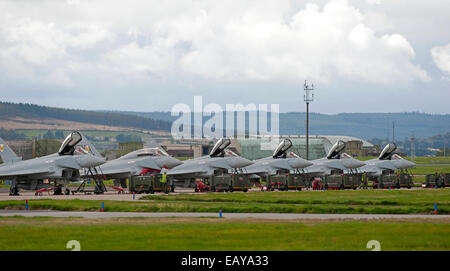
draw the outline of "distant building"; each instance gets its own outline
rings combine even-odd
[[[368,153],[376,147],[369,142],[355,137],[345,136],[338,136],[317,135],[313,136],[309,136],[309,160],[325,157],[328,152],[334,144],[340,140],[344,141],[346,144],[346,148],[345,152],[353,156],[368,156]],[[241,139],[236,139],[240,146],[241,151],[240,154],[244,157],[253,160],[258,159],[272,155],[273,150],[269,150],[262,148],[261,144],[264,144],[264,140],[253,138],[247,139],[243,138]],[[306,157],[306,136],[302,135],[283,135],[279,138],[290,138],[293,144],[291,151],[302,157]]]
[[[118,143],[118,149],[106,149],[103,153],[104,157],[108,160],[113,160],[133,151],[138,150],[143,148],[143,144],[142,142],[138,142],[132,141],[134,142],[122,142]],[[100,145],[102,144],[96,144],[97,145],[95,146]]]
[[[118,145],[118,149],[121,151],[127,151],[129,152],[141,149],[143,148],[143,143],[141,142],[133,141],[131,142],[120,142]]]
[[[346,142],[346,148],[345,152],[353,156],[368,156],[370,152],[377,151],[376,146],[364,140],[355,137],[345,136],[334,136],[318,135],[309,137],[309,159],[316,159],[324,157],[335,143],[339,140]],[[187,140],[177,140],[176,142],[169,140],[158,142],[169,154],[175,157],[191,157],[195,158],[209,154],[213,146],[216,142],[216,139],[191,139]],[[254,138],[232,138],[231,143],[230,150],[248,159],[253,160],[271,156],[277,143],[274,148],[264,148],[262,144],[267,144],[268,139]],[[290,138],[293,143],[292,151],[302,157],[306,157],[306,137],[302,135],[284,135],[279,138]]]

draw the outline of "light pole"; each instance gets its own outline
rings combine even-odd
[[[306,103],[306,160],[310,159],[309,158],[309,103],[313,101],[314,97],[313,91],[314,89],[314,85],[312,84],[310,88],[305,79],[304,88],[305,93],[304,96],[304,100]]]

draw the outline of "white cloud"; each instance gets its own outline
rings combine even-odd
[[[381,4],[381,0],[367,0],[367,3],[371,5],[377,5]]]
[[[450,43],[444,46],[437,46],[432,48],[431,50],[431,54],[433,61],[438,68],[442,71],[448,74],[450,74]]]
[[[183,92],[193,92],[204,86],[211,89],[210,93],[222,91],[229,85],[233,86],[226,97],[241,97],[243,89],[254,95],[261,86],[270,85],[297,88],[305,78],[319,84],[328,83],[327,89],[345,84],[354,86],[353,92],[375,93],[391,91],[385,85],[403,85],[398,92],[408,92],[412,85],[431,81],[430,76],[422,66],[428,67],[429,46],[415,43],[405,32],[410,25],[423,25],[414,18],[432,22],[445,8],[432,7],[421,17],[416,14],[424,10],[414,1],[414,17],[398,3],[377,0],[359,1],[332,0],[310,1],[289,1],[239,0],[225,2],[176,0],[168,2],[145,0],[135,0],[128,3],[103,0],[84,1],[70,0],[37,2],[0,1],[0,71],[12,85],[29,82],[46,89],[52,84],[84,91],[94,89],[99,92],[120,95],[118,85],[134,94],[138,92],[133,87],[151,91],[173,90],[167,100]],[[433,25],[431,33],[443,33],[444,39],[447,31]],[[403,16],[392,16],[388,5],[394,5],[396,13]],[[400,31],[393,17],[403,22]],[[432,44],[441,44],[449,42],[436,41]],[[425,49],[427,59],[422,56]]]
[[[8,14],[0,22],[0,64],[5,69],[13,76],[26,78],[42,76],[42,81],[48,83],[54,82],[57,85],[61,85],[66,86],[70,85],[70,77],[67,72],[68,65],[76,56],[68,51],[74,49],[84,50],[93,47],[99,43],[106,40],[113,40],[114,36],[105,29],[100,26],[94,24],[78,22],[61,25],[55,22],[47,22],[25,18],[18,18]],[[9,69],[10,65],[17,67],[16,69]],[[30,72],[30,68],[35,69],[34,73]],[[21,74],[20,71],[28,70]]]
[[[415,53],[409,42],[399,34],[385,34],[379,35],[365,24],[365,14],[344,0],[332,0],[322,7],[316,4],[307,4],[305,8],[297,10],[286,4],[275,5],[270,1],[240,1],[228,6],[214,6],[204,2],[199,2],[185,9],[168,9],[169,18],[154,18],[147,24],[141,24],[140,27],[132,26],[126,32],[131,39],[128,43],[105,53],[103,58],[114,71],[133,72],[170,73],[179,71],[185,74],[191,74],[208,79],[233,81],[238,80],[280,80],[301,81],[306,78],[321,82],[331,82],[339,78],[372,82],[395,82],[430,81],[427,72],[414,63]],[[139,37],[143,38],[146,42],[137,44]]]

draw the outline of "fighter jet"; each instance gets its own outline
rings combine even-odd
[[[126,179],[131,175],[138,175],[149,172],[160,172],[164,168],[170,169],[182,164],[182,162],[166,153],[163,149],[156,147],[152,148],[147,148],[136,150],[116,159],[108,161],[98,168],[101,170],[99,171],[105,178],[119,180],[122,187],[126,187]]]
[[[181,185],[180,181],[185,183],[181,186],[188,187],[193,186],[195,178],[199,177],[203,177],[205,178],[210,177],[215,174],[224,173],[242,168],[251,165],[253,162],[238,155],[227,148],[231,143],[230,138],[222,138],[217,141],[209,155],[185,161],[183,164],[169,170],[164,170],[164,172],[174,180],[175,185]]]
[[[0,179],[8,180],[12,180],[12,184],[10,188],[10,195],[19,195],[19,189],[34,190],[51,187],[43,182],[44,179],[48,179],[55,180],[55,183],[62,182],[66,185],[66,194],[71,193],[67,185],[69,181],[78,181],[80,177],[79,169],[84,168],[89,168],[98,166],[104,163],[106,159],[90,154],[77,151],[76,148],[77,144],[81,142],[83,138],[79,132],[74,131],[66,137],[57,153],[41,157],[28,160],[24,160],[16,155],[10,147],[0,138],[0,156],[4,163],[0,167]]]
[[[388,143],[384,148],[380,154],[378,158],[373,159],[365,161],[366,165],[360,168],[360,171],[365,173],[370,176],[379,176],[385,172],[392,172],[399,169],[407,169],[415,167],[415,163],[406,160],[401,157],[397,154],[395,152],[397,148],[394,143]]]
[[[284,139],[279,145],[274,152],[272,156],[256,160],[253,161],[253,164],[244,168],[244,172],[250,174],[255,174],[262,177],[265,177],[269,175],[274,175],[281,171],[287,172],[294,171],[313,165],[313,163],[306,160],[298,156],[291,152],[290,153],[286,152],[292,147],[292,141],[289,139]]]
[[[338,172],[343,172],[347,170],[353,170],[361,167],[365,165],[365,163],[353,158],[349,154],[344,153],[345,147],[345,143],[340,140],[333,145],[326,157],[310,161],[313,165],[305,168],[304,171],[309,174],[313,176],[317,176],[328,175],[332,174],[337,171]]]

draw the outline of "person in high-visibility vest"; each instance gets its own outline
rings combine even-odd
[[[167,177],[166,173],[164,173],[162,174],[161,183],[167,183]]]

